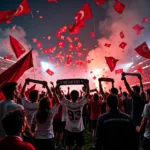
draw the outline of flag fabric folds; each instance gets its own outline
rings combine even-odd
[[[150,51],[148,46],[146,42],[143,43],[136,48],[135,50],[140,56],[150,59]]]
[[[106,61],[107,64],[111,72],[115,69],[116,65],[116,64],[119,60],[116,59],[112,57],[105,57]]]
[[[11,47],[17,58],[18,58],[25,52],[25,48],[22,46],[20,42],[10,35],[10,43]]]
[[[0,88],[4,83],[9,82],[17,82],[19,78],[23,75],[24,72],[32,67],[33,67],[32,51],[29,52],[22,58],[12,66],[5,71],[1,74],[0,75]],[[0,93],[0,99],[1,101],[4,97],[1,91]]]

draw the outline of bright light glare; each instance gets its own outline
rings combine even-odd
[[[45,62],[44,63],[42,60],[41,65],[44,70],[50,69],[53,69],[53,65],[49,63]]]

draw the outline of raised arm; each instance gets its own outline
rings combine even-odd
[[[56,92],[56,88],[54,86],[53,82],[51,82],[52,86],[52,90],[54,98],[57,104],[61,103],[60,102],[60,101]]]
[[[85,98],[88,99],[90,94],[90,91],[89,84],[84,85],[86,86],[86,91]]]
[[[45,87],[47,91],[47,93],[50,99],[51,97],[52,99],[52,94],[50,89],[46,81],[43,81],[43,87]]]
[[[99,83],[100,88],[100,92],[104,99],[105,100],[106,100],[106,96],[103,90],[101,80]]]
[[[25,97],[25,93],[26,87],[29,83],[29,79],[25,79],[25,82],[22,89],[21,93],[21,97]]]
[[[124,80],[124,85],[125,83],[126,89],[127,89],[129,94],[132,95],[132,91],[133,92],[130,86],[127,81],[124,73],[122,73],[122,80]]]

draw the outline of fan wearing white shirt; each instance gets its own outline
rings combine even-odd
[[[50,102],[49,98],[45,97],[41,99],[39,103],[39,107],[37,111],[33,116],[31,123],[32,124],[31,127],[32,132],[36,133],[35,134],[35,139],[34,143],[35,143],[36,150],[55,150],[54,141],[53,123],[53,119],[56,114],[57,114],[59,106],[59,100],[57,96],[54,87],[53,89],[54,98],[56,101],[56,103],[53,108],[50,108]],[[35,130],[37,126],[37,131],[35,131]]]
[[[88,99],[89,93],[89,85],[85,85],[86,87],[86,93],[84,97],[80,100],[78,102],[79,96],[79,92],[75,90],[71,91],[70,97],[71,95],[71,101],[67,100],[64,96],[62,102],[60,103],[66,107],[66,128],[65,126],[66,132],[66,142],[67,150],[71,150],[73,145],[75,141],[78,149],[79,150],[83,150],[84,142],[84,131],[83,133],[84,128],[82,116],[82,112],[84,104],[86,103],[86,99]]]

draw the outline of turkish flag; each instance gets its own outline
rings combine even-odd
[[[15,16],[20,16],[31,12],[30,8],[28,4],[27,0],[23,0],[19,6],[18,7],[14,15]]]
[[[123,49],[127,46],[127,43],[123,42],[118,46]]]
[[[150,59],[150,51],[148,46],[146,42],[143,43],[136,48],[135,50],[140,56]]]
[[[47,69],[46,72],[51,76],[55,73],[49,69]]]
[[[35,90],[36,86],[36,84],[35,84],[25,92],[25,94],[28,100],[29,100],[29,95],[31,91]]]
[[[106,0],[94,0],[97,5],[101,6]]]
[[[115,74],[119,74],[123,73],[123,69],[117,69],[119,70],[115,70]]]
[[[4,57],[5,61],[6,59],[11,60],[13,56],[13,55],[8,55]]]
[[[17,82],[19,78],[23,75],[24,72],[32,67],[33,67],[32,51],[31,51],[26,54],[26,55],[13,65],[1,74],[0,75],[0,86],[1,88],[3,84],[7,82]],[[0,99],[1,101],[4,97],[1,91],[0,93]]]
[[[133,28],[136,32],[138,36],[141,32],[141,30],[146,29],[144,27],[137,24],[134,26],[133,27]]]
[[[16,11],[17,10],[8,10],[6,11],[0,11],[0,23],[7,22],[12,20]]]
[[[125,8],[125,5],[120,2],[118,1],[120,0],[116,0],[115,3],[114,7],[115,11],[119,13],[120,14],[122,14]]]
[[[70,28],[69,31],[72,32],[76,30],[79,30],[79,28],[84,27],[84,21],[86,21],[88,19],[92,18],[93,16],[91,9],[88,3],[85,3],[83,7],[75,14],[75,23],[72,28],[68,27]]]
[[[109,68],[111,72],[115,69],[116,65],[116,64],[119,60],[116,59],[112,57],[105,57],[106,61],[106,63],[107,63]]]
[[[17,58],[18,58],[25,52],[25,48],[20,44],[20,42],[10,35],[9,38],[10,36],[10,43],[11,47]]]
[[[120,37],[123,39],[125,37],[123,31],[120,32]]]

